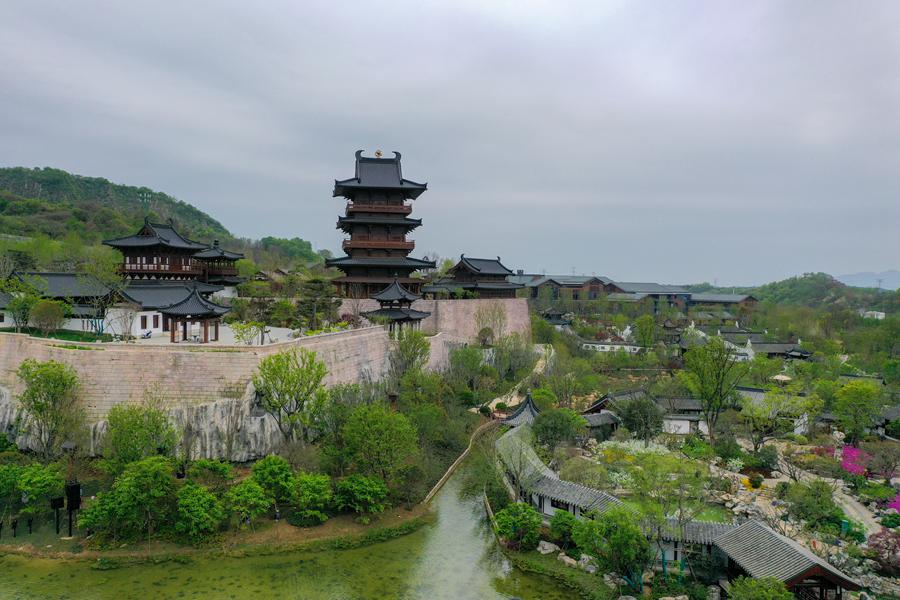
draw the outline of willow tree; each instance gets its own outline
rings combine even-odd
[[[56,456],[63,441],[69,436],[74,435],[83,422],[83,418],[78,391],[78,376],[73,368],[65,364],[51,360],[43,362],[32,359],[26,359],[20,364],[17,373],[24,384],[24,391],[19,395],[18,400],[23,410],[25,428],[32,438],[37,452],[44,461],[52,460]]]
[[[324,362],[318,360],[315,352],[301,348],[288,350],[266,357],[261,361],[257,372],[253,377],[253,383],[259,395],[261,407],[274,418],[286,442],[301,441],[305,444],[309,439],[309,433],[316,418],[327,399],[327,391],[322,383],[328,372]]]

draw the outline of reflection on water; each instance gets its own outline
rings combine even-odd
[[[371,546],[349,550],[308,553],[295,552],[269,557],[199,559],[187,564],[142,565],[107,571],[94,571],[85,563],[30,559],[14,556],[0,557],[0,598],[20,600],[155,600],[208,599],[244,600],[295,599],[300,600],[415,599],[419,600],[500,599],[518,597],[527,600],[561,600],[571,596],[551,580],[513,570],[498,550],[484,521],[479,499],[460,499],[458,476],[453,476],[434,501],[438,521],[407,536]]]

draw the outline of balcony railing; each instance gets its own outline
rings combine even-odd
[[[125,273],[149,273],[172,274],[200,274],[202,271],[198,265],[181,265],[159,264],[124,264],[119,266],[119,271]]]
[[[385,205],[369,204],[353,203],[351,202],[346,205],[347,212],[365,212],[388,213],[402,214],[409,215],[412,211],[412,205]]]
[[[356,238],[349,240],[343,240],[342,247],[344,250],[360,248],[383,249],[394,249],[413,250],[416,243],[412,240],[373,240]]]

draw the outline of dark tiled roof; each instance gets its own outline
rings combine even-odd
[[[244,258],[244,254],[228,251],[221,248],[216,240],[212,246],[204,250],[198,252],[194,254],[195,258],[211,260],[209,259],[215,259],[238,260]]]
[[[488,281],[460,282],[452,280],[440,280],[423,287],[423,291],[428,293],[444,291],[462,290],[513,290],[522,288],[522,284],[517,284],[504,281]]]
[[[643,293],[628,293],[614,292],[607,294],[604,298],[605,300],[615,302],[637,302],[647,298],[649,294]]]
[[[39,278],[36,283],[41,286],[46,282],[46,287],[38,288],[42,295],[49,298],[82,298],[102,296],[109,293],[110,289],[101,283],[73,272],[26,272],[18,275],[24,279]]]
[[[806,355],[812,354],[810,352],[793,343],[753,343],[751,340],[751,347],[754,352],[768,354],[788,354],[794,352]]]
[[[375,189],[401,191],[405,198],[415,199],[427,189],[427,184],[419,183],[402,178],[401,157],[400,152],[394,152],[394,158],[371,158],[362,156],[362,150],[358,150],[355,155],[356,161],[355,177],[344,180],[335,180],[333,196],[342,196],[352,198],[358,190],[369,189]]]
[[[356,224],[361,224],[366,225],[370,224],[379,225],[389,225],[394,226],[399,225],[403,225],[407,227],[411,230],[421,226],[423,220],[406,217],[392,217],[380,215],[374,216],[363,216],[356,213],[349,216],[341,216],[338,218],[337,227],[350,226]]]
[[[615,281],[611,284],[627,293],[664,294],[689,294],[688,290],[680,286],[647,282],[623,282]]]
[[[697,544],[712,544],[719,537],[735,529],[737,526],[733,524],[711,522],[696,520],[689,521],[680,526],[675,518],[667,518],[666,523],[660,533],[663,539],[671,541],[680,541]]]
[[[118,248],[133,247],[147,247],[160,245],[172,248],[190,250],[201,250],[206,249],[208,245],[190,240],[182,236],[169,224],[155,224],[146,219],[144,225],[137,234],[103,241],[103,244]]]
[[[464,268],[478,275],[484,275],[509,276],[515,274],[502,264],[499,256],[495,259],[473,258],[469,258],[462,254],[459,263],[452,268],[451,272],[459,268]]]
[[[686,397],[682,398],[666,398],[658,397],[654,399],[660,407],[668,411],[671,407],[676,412],[699,412],[702,408],[702,404],[699,399]]]
[[[855,590],[860,588],[853,580],[797,542],[778,533],[761,523],[751,520],[719,536],[714,542],[719,548],[753,578],[773,577],[785,582],[792,581],[813,569],[820,569],[826,572],[846,589]]]
[[[599,427],[605,425],[614,424],[619,422],[619,419],[613,412],[606,410],[599,413],[590,413],[582,415],[587,421],[589,427]]]
[[[434,261],[423,260],[406,257],[379,257],[357,258],[348,256],[326,260],[326,266],[354,266],[377,267],[402,267],[423,268],[432,268],[436,265]]]
[[[646,391],[642,389],[633,389],[606,393],[593,402],[588,408],[584,410],[582,414],[586,415],[591,413],[595,413],[618,401],[624,401],[647,395]]]
[[[534,403],[531,394],[528,393],[524,401],[517,406],[513,413],[504,419],[503,423],[514,427],[522,425],[529,425],[533,422],[535,418],[540,412],[539,408]]]
[[[417,321],[428,317],[431,313],[408,308],[381,308],[376,310],[362,313],[364,317],[378,317],[391,319],[393,321]]]
[[[229,312],[229,308],[217,304],[203,298],[195,288],[187,297],[177,303],[158,309],[162,314],[170,316],[187,316],[203,318],[219,317]]]
[[[412,302],[422,297],[411,292],[404,287],[395,279],[392,283],[383,290],[371,297],[380,302]]]
[[[194,293],[194,287],[189,285],[130,285],[123,292],[123,297],[139,305],[144,309],[152,310],[174,305],[186,299]]]
[[[722,304],[739,303],[746,300],[756,300],[756,298],[748,294],[732,294],[710,293],[691,293],[690,298],[691,302],[698,302],[716,304]]]
[[[590,282],[596,280],[598,283],[605,284],[612,282],[608,278],[600,276],[566,275],[552,275],[548,276],[544,276],[527,284],[530,288],[542,285],[546,283],[554,283],[561,287],[581,287]]]

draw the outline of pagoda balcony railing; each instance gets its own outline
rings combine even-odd
[[[415,246],[414,240],[374,240],[357,238],[342,241],[342,247],[345,251],[349,249],[391,249],[412,250]]]
[[[366,212],[387,213],[402,214],[407,215],[412,213],[412,205],[400,205],[366,204],[355,202],[348,202],[346,206],[346,212]]]
[[[198,275],[202,273],[202,269],[196,265],[181,265],[159,264],[130,264],[124,264],[119,266],[119,271],[123,273],[148,273],[192,275]]]
[[[230,276],[238,276],[238,269],[234,267],[208,267],[204,269],[205,273],[209,275]]]

